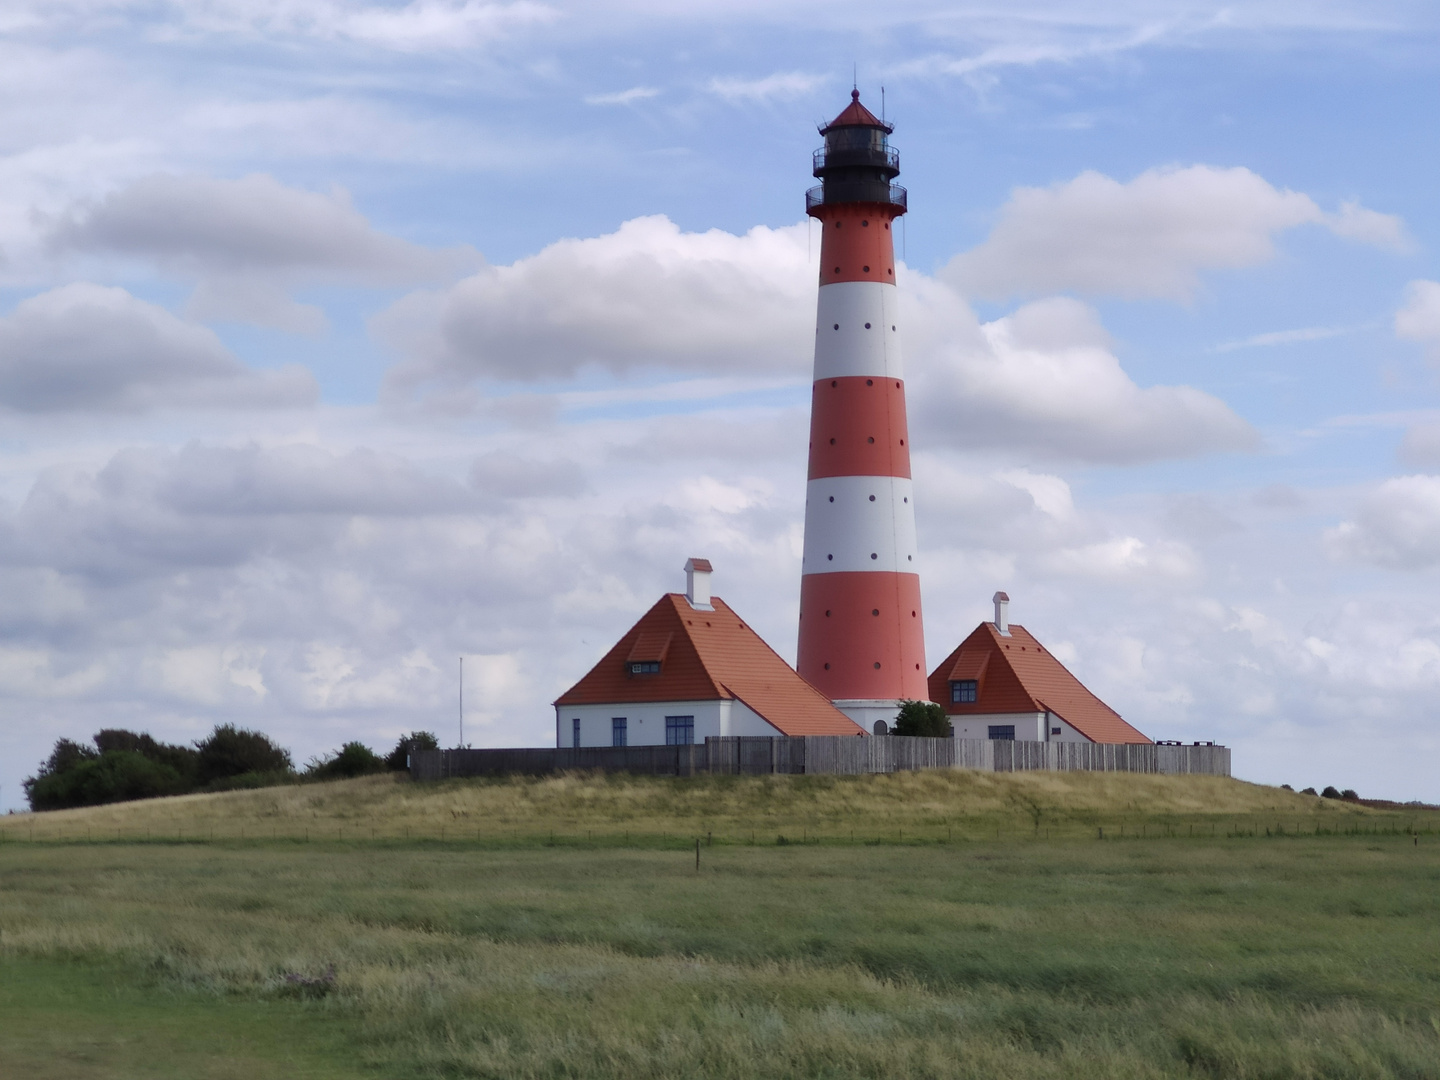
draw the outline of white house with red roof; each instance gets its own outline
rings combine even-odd
[[[866,733],[775,653],[723,600],[710,593],[711,563],[694,557],[686,562],[687,591],[664,595],[581,680],[555,700],[557,747],[689,744],[703,742],[707,736],[862,735]]]
[[[995,593],[995,622],[982,623],[931,673],[928,683],[930,698],[946,707],[956,738],[1105,743],[1147,743],[1152,742],[1084,686],[1063,664],[1023,627],[1008,622],[1008,594]]]

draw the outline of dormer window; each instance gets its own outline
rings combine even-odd
[[[957,680],[951,682],[952,696],[952,703],[976,703],[978,694],[978,680]]]
[[[639,661],[629,663],[629,670],[631,675],[646,675],[659,674],[661,666],[660,661]]]

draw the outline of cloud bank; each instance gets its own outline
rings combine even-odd
[[[245,321],[303,333],[322,330],[326,320],[319,308],[295,303],[288,294],[300,285],[339,282],[378,287],[413,285],[450,276],[477,258],[466,249],[431,250],[378,231],[355,209],[344,191],[321,194],[289,187],[268,176],[257,174],[234,180],[197,176],[156,175],[140,179],[91,205],[75,209],[52,227],[50,242],[54,250],[144,260],[158,266],[167,275],[198,283],[188,309],[195,318]]]
[[[1329,214],[1305,194],[1276,188],[1248,169],[1198,166],[1152,169],[1125,183],[1092,171],[1046,188],[1020,188],[1013,192],[989,237],[980,246],[953,259],[941,275],[967,295],[992,299],[1060,292],[1131,298],[1189,299],[1200,286],[1201,271],[1249,267],[1273,258],[1275,235],[1302,225],[1317,225],[1349,240],[1400,250],[1409,243],[1401,220],[1350,203]]]
[[[490,267],[443,292],[413,294],[376,320],[376,330],[405,357],[388,378],[393,401],[434,394],[470,402],[462,389],[478,382],[509,383],[572,379],[592,370],[617,375],[652,372],[686,376],[782,375],[804,382],[813,362],[814,267],[802,246],[804,225],[777,230],[758,228],[740,236],[719,232],[685,233],[663,216],[630,220],[614,233],[588,240],[562,241],[510,266]],[[1038,302],[983,325],[953,287],[907,270],[900,291],[906,317],[904,345],[919,430],[941,446],[1121,463],[1257,448],[1256,434],[1219,399],[1188,386],[1140,388],[1126,375],[1094,310],[1064,298]]]
[[[1440,563],[1440,475],[1410,475],[1386,480],[1362,499],[1353,518],[1325,532],[1325,538],[1330,551],[1337,558],[1369,564],[1390,570],[1413,571],[1428,569]]]
[[[236,359],[210,330],[182,321],[164,309],[141,300],[119,288],[76,282],[24,300],[0,320],[0,407],[23,413],[78,411],[141,412],[159,408],[268,408],[307,406],[316,402],[319,390],[311,374],[296,366],[276,372],[254,372]]]

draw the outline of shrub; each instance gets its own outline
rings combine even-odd
[[[903,701],[890,734],[899,736],[950,737],[953,733],[953,729],[942,706],[933,702],[911,701]]]
[[[267,786],[295,778],[289,754],[260,733],[221,726],[195,748],[159,742],[149,735],[121,729],[103,729],[92,738],[97,750],[66,739],[58,740],[51,754],[34,776],[22,782],[32,810],[49,810],[179,794],[204,786],[211,791],[230,786]]]
[[[1283,790],[1290,791],[1294,790],[1288,783],[1280,785]]]
[[[1321,793],[1321,797],[1329,799],[1341,799],[1341,794],[1334,786],[1326,786]]]
[[[57,741],[50,757],[40,768],[36,778],[68,771],[74,768],[84,761],[96,759],[99,755],[98,751],[63,738]]]
[[[411,750],[438,750],[438,739],[433,733],[426,731],[413,731],[401,737],[395,747],[385,759],[385,767],[393,771],[408,769],[408,758]]]
[[[1344,789],[1339,796],[1342,800],[1354,802],[1359,802],[1359,797],[1356,791],[1352,789]]]
[[[27,783],[27,795],[33,810],[44,810],[95,805],[182,793],[191,786],[188,779],[171,766],[151,760],[138,752],[127,750],[109,750],[79,762],[69,769],[40,776]]]
[[[333,779],[354,777],[387,771],[386,761],[360,742],[353,741],[346,744],[335,754],[309,764],[306,771],[306,777],[316,779]]]
[[[151,761],[168,766],[182,776],[193,780],[197,773],[198,752],[190,747],[159,742],[148,734],[138,734],[122,729],[103,729],[92,738],[100,752],[123,751],[138,753]]]
[[[1307,787],[1302,789],[1301,793],[1313,796],[1319,795],[1314,787]]]
[[[197,767],[198,779],[203,783],[249,773],[292,772],[293,768],[290,754],[261,733],[238,728],[229,724],[217,726],[209,738],[198,743]]]
[[[194,784],[196,752],[186,747],[160,743],[149,736],[118,729],[105,729],[94,736],[95,750],[67,739],[58,740],[51,755],[34,777],[25,780],[23,785],[32,810],[47,810],[116,802],[179,793],[190,789]]]

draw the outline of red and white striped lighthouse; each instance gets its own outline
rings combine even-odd
[[[901,361],[892,223],[906,211],[906,191],[892,182],[899,172],[897,152],[887,144],[892,129],[861,105],[857,89],[849,106],[821,131],[826,145],[814,154],[814,173],[822,182],[807,193],[807,212],[823,226],[815,355],[797,670],[868,731],[877,720],[893,721],[899,700],[927,698],[909,442]]]

